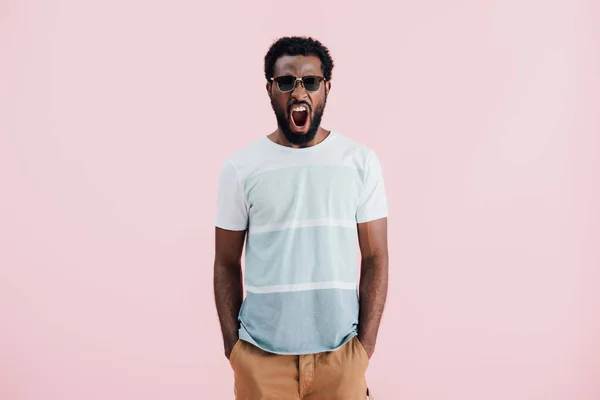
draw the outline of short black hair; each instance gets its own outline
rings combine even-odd
[[[264,73],[268,82],[273,75],[275,63],[277,59],[285,55],[293,56],[298,55],[308,56],[310,55],[319,57],[321,64],[321,68],[325,79],[330,80],[334,63],[327,48],[320,42],[310,37],[294,36],[289,37],[282,37],[273,43],[266,54],[264,60]]]

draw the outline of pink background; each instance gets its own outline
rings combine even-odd
[[[389,199],[390,291],[377,349],[367,376],[378,400],[591,400],[600,398],[600,28],[600,3],[592,0],[533,1],[307,2],[89,1],[4,0],[0,9],[0,400],[145,400],[232,399],[232,372],[224,356],[212,293],[213,233],[217,174],[223,160],[238,148],[275,128],[275,119],[264,88],[263,57],[272,41],[285,34],[313,35],[330,48],[336,64],[323,125],[375,148],[383,165]]]

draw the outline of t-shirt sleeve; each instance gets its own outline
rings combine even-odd
[[[216,214],[215,226],[229,230],[245,230],[248,225],[248,212],[244,192],[236,170],[231,162],[227,160],[222,167],[219,175],[218,184],[217,215]]]
[[[356,222],[359,223],[370,221],[388,216],[387,200],[381,166],[377,156],[372,150],[366,162],[363,178],[364,183],[363,190],[356,213]]]

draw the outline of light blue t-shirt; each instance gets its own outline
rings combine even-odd
[[[359,307],[358,297],[357,224],[385,217],[388,211],[381,166],[373,150],[332,130],[324,140],[313,146],[299,149],[280,145],[263,136],[231,155],[222,167],[219,177],[216,226],[228,230],[248,230],[245,250],[244,283],[246,294],[239,315],[239,338],[270,352],[280,354],[310,354],[337,349],[357,334]]]

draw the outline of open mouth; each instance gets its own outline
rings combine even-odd
[[[309,108],[305,105],[301,105],[292,107],[291,112],[291,122],[290,124],[292,129],[297,132],[302,132],[306,130],[308,126],[309,118]]]

